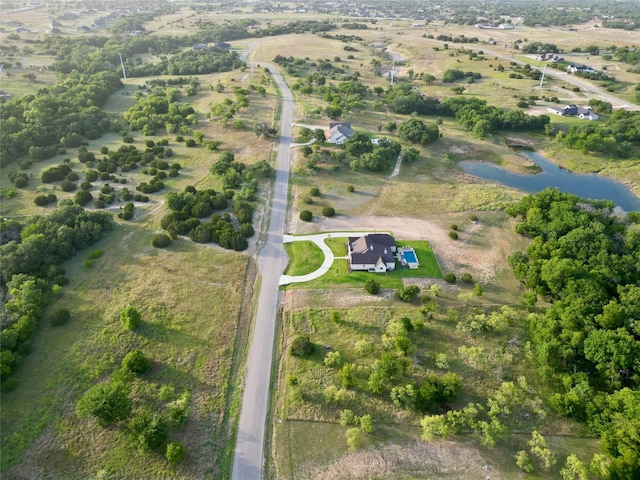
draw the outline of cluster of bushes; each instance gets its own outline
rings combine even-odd
[[[49,158],[58,153],[61,139],[66,138],[73,134],[89,139],[95,139],[111,129],[111,123],[106,113],[100,109],[111,93],[123,87],[117,73],[103,71],[92,75],[81,74],[66,77],[50,88],[42,88],[30,95],[26,95],[4,103],[0,112],[0,120],[3,126],[0,130],[0,163],[4,167],[28,152],[34,161]]]
[[[162,219],[161,226],[174,238],[178,235],[187,235],[194,241],[200,243],[216,243],[225,248],[241,251],[247,248],[248,244],[246,238],[254,234],[252,224],[253,206],[244,200],[234,200],[232,210],[240,227],[235,229],[231,216],[227,213],[213,215],[208,223],[201,223],[200,218],[208,216],[215,210],[226,209],[228,200],[225,196],[212,189],[200,191],[189,185],[182,194],[174,193],[167,194],[166,204],[173,211]]]
[[[634,146],[640,139],[640,112],[634,112],[623,110],[618,110],[610,116],[606,123],[597,125],[589,124],[572,126],[567,133],[559,132],[556,138],[569,148],[582,150],[586,153],[592,152],[614,156],[620,158],[628,158],[632,156],[635,150]]]
[[[95,385],[86,391],[76,404],[76,414],[81,418],[90,416],[95,418],[102,428],[114,425],[126,426],[133,444],[142,451],[163,452],[170,463],[177,463],[183,459],[185,454],[183,445],[179,442],[168,443],[170,432],[184,426],[188,418],[190,395],[186,389],[180,396],[162,394],[159,399],[146,398],[135,401],[131,399],[131,391],[137,383],[144,382],[142,376],[151,369],[151,360],[139,349],[130,350],[123,358],[119,369],[106,381]],[[139,314],[134,307],[129,306],[122,312],[121,317],[127,319],[134,313],[139,322]],[[124,328],[132,330],[128,324]]]
[[[57,197],[54,193],[50,193],[48,194],[43,194],[37,195],[34,199],[34,203],[38,206],[45,206],[49,204],[57,202]]]
[[[129,202],[125,204],[125,205],[122,212],[118,213],[118,217],[124,220],[130,220],[133,218],[134,212],[134,204],[130,202]]]
[[[469,71],[468,72],[464,72],[458,69],[447,69],[443,75],[443,83],[452,83],[458,80],[466,79],[470,79],[475,80],[482,78],[481,74],[477,72],[473,72]]]
[[[54,299],[60,286],[68,282],[61,264],[79,251],[98,241],[112,227],[112,216],[103,212],[86,212],[80,207],[62,199],[58,208],[49,215],[31,217],[23,224],[13,221],[5,221],[0,224],[3,244],[0,248],[0,283],[8,293],[3,306],[3,318],[1,334],[0,375],[5,390],[13,388],[18,381],[11,374],[21,363],[28,350],[26,343],[36,327],[46,306]]]
[[[387,169],[394,165],[402,149],[401,145],[397,142],[385,139],[381,139],[377,145],[373,145],[368,135],[360,132],[355,132],[344,144],[346,152],[351,156],[356,158],[350,162],[351,169],[355,171],[361,168],[370,171],[382,171]]]
[[[172,87],[163,88],[155,87],[147,94],[140,96],[135,104],[123,113],[125,120],[134,131],[140,131],[145,135],[154,135],[158,129],[164,128],[170,134],[180,130],[187,131],[190,126],[197,125],[198,121],[197,116],[193,107],[178,102],[181,95],[180,91]]]
[[[13,171],[8,174],[9,179],[14,185],[17,188],[25,188],[27,185],[28,187],[29,179],[28,175],[23,172]]]

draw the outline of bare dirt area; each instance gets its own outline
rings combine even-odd
[[[353,452],[343,456],[331,464],[311,470],[304,478],[313,479],[339,478],[345,480],[361,480],[379,478],[391,479],[412,477],[460,480],[490,479],[495,480],[508,478],[483,458],[478,450],[462,444],[449,441],[440,442],[417,442],[407,445],[386,445],[373,449]]]
[[[512,229],[505,233],[504,225],[505,219],[496,223],[493,218],[486,222],[481,218],[478,223],[472,223],[460,216],[460,221],[451,215],[442,215],[426,220],[397,217],[361,216],[363,217],[341,216],[330,218],[321,218],[312,222],[303,222],[298,219],[292,219],[289,230],[297,234],[305,234],[329,231],[391,231],[398,240],[426,240],[430,242],[431,247],[439,262],[443,272],[470,272],[477,280],[487,281],[494,277],[496,273],[508,267],[507,258],[513,251]],[[458,241],[449,239],[450,223],[457,220],[460,226]],[[503,215],[501,214],[485,213],[485,215]],[[463,227],[463,221],[469,224]]]

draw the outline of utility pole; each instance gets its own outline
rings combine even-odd
[[[541,76],[540,86],[539,86],[541,89],[543,84],[545,72],[546,70],[546,66],[547,66],[545,63],[542,73],[542,78]]]
[[[127,79],[124,65],[121,53],[119,53],[121,65],[124,81],[125,80]]]

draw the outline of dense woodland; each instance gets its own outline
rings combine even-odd
[[[615,458],[612,468],[614,478],[635,478],[640,472],[640,442],[637,435],[640,424],[640,271],[640,217],[637,213],[630,215],[626,221],[612,214],[613,205],[609,202],[591,202],[552,189],[527,197],[518,204],[507,208],[507,213],[519,219],[516,231],[531,238],[532,242],[526,251],[515,253],[510,259],[515,276],[529,290],[528,298],[533,304],[538,297],[552,303],[551,307],[532,314],[529,318],[531,339],[530,354],[547,380],[559,390],[551,399],[551,404],[557,411],[575,420],[586,423],[602,440],[602,448]]]

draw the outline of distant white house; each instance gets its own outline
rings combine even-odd
[[[571,73],[597,73],[597,70],[596,70],[591,67],[584,65],[583,65],[572,64],[567,67],[567,70]]]
[[[341,145],[352,136],[354,132],[351,128],[351,123],[329,123],[329,136],[326,142]]]
[[[575,105],[567,105],[563,107],[547,107],[549,112],[559,116],[573,116],[577,117],[581,119],[596,120],[599,118],[599,115],[588,107],[579,107]]]
[[[515,26],[512,24],[508,23],[504,23],[497,26],[498,29],[506,30],[510,30],[515,29]]]
[[[595,120],[599,119],[599,115],[595,112],[593,112],[590,108],[586,107],[588,108],[579,107],[577,116],[582,119]]]
[[[395,239],[388,234],[370,234],[359,237],[349,237],[348,248],[348,258],[350,270],[374,272],[380,273],[395,270],[395,261],[394,254],[397,249]]]

